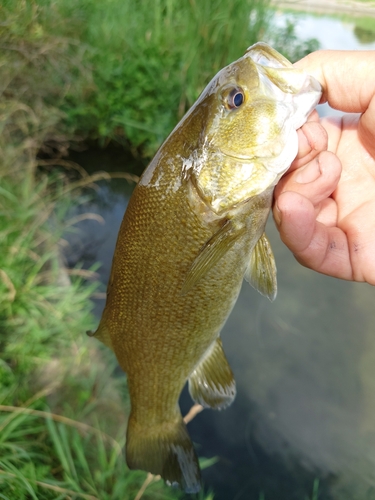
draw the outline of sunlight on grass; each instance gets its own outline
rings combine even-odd
[[[114,137],[135,153],[150,156],[214,74],[267,32],[271,15],[267,9],[268,3],[258,0],[241,0],[208,2],[165,0],[139,2],[136,9],[130,0],[95,1],[51,0],[4,0],[0,8],[0,246],[0,498],[5,500],[94,499],[107,500],[174,499],[184,497],[180,491],[166,487],[162,481],[141,471],[128,471],[122,452],[129,406],[126,378],[115,375],[117,363],[112,353],[88,340],[84,332],[95,327],[90,298],[96,289],[95,269],[65,269],[63,254],[63,233],[84,217],[101,221],[96,214],[69,215],[83,188],[114,175],[103,172],[90,176],[78,165],[65,159],[69,147],[88,137],[98,138],[104,143]],[[136,176],[122,172],[115,175],[136,183]],[[214,494],[203,491],[196,498],[213,500]],[[216,459],[201,459],[202,468],[212,466]],[[289,28],[289,51],[295,44],[293,29]],[[192,419],[197,408],[187,417]]]

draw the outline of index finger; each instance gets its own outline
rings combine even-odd
[[[294,65],[314,76],[322,84],[323,94],[320,103],[328,102],[331,107],[345,112],[356,113],[362,113],[358,129],[359,138],[369,152],[375,157],[375,56],[375,51],[330,51],[324,50],[311,53]]]
[[[332,108],[338,109],[345,112],[351,112],[360,113],[365,112],[374,96],[375,88],[375,51],[348,51],[322,50],[311,53],[296,63],[296,67],[307,72],[316,78],[321,84],[323,88],[323,93],[320,103],[328,102]]]

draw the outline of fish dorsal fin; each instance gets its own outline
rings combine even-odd
[[[245,278],[251,285],[263,295],[267,297],[272,301],[276,298],[277,290],[276,266],[274,256],[267,236],[263,233],[253,250],[248,267],[246,271]]]
[[[93,337],[101,341],[101,342],[112,350],[113,350],[113,346],[110,335],[107,328],[106,327],[103,323],[103,320],[96,331],[87,331],[86,333],[89,337]]]
[[[230,405],[234,399],[236,394],[236,389],[235,382],[232,371],[229,365],[222,347],[221,338],[217,338],[214,342],[199,365],[194,370],[189,379],[189,391],[191,396],[195,402],[205,407],[209,407],[215,409],[222,409]]]
[[[225,223],[204,245],[201,249],[198,255],[192,264],[181,290],[181,294],[184,295],[189,292],[200,279],[214,267],[217,263],[230,249],[234,244],[245,232],[245,228],[238,229],[233,222],[229,219]]]

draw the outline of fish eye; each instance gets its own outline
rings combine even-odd
[[[228,96],[227,103],[229,109],[239,108],[243,103],[244,101],[244,94],[241,88],[234,88],[229,94]]]

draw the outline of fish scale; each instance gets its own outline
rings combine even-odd
[[[192,398],[205,407],[223,409],[235,398],[235,381],[222,347],[220,332],[236,301],[244,278],[272,301],[276,295],[276,266],[264,229],[271,206],[274,186],[297,154],[297,126],[301,126],[320,98],[322,88],[313,78],[298,71],[282,56],[265,44],[260,43],[249,48],[244,56],[219,72],[163,144],[143,174],[129,202],[118,236],[107,293],[107,300],[98,329],[93,335],[114,350],[120,365],[127,374],[131,404],[126,443],[126,458],[129,467],[161,475],[168,484],[177,484],[189,493],[199,492],[201,479],[198,460],[178,407],[178,399],[187,380]]]

